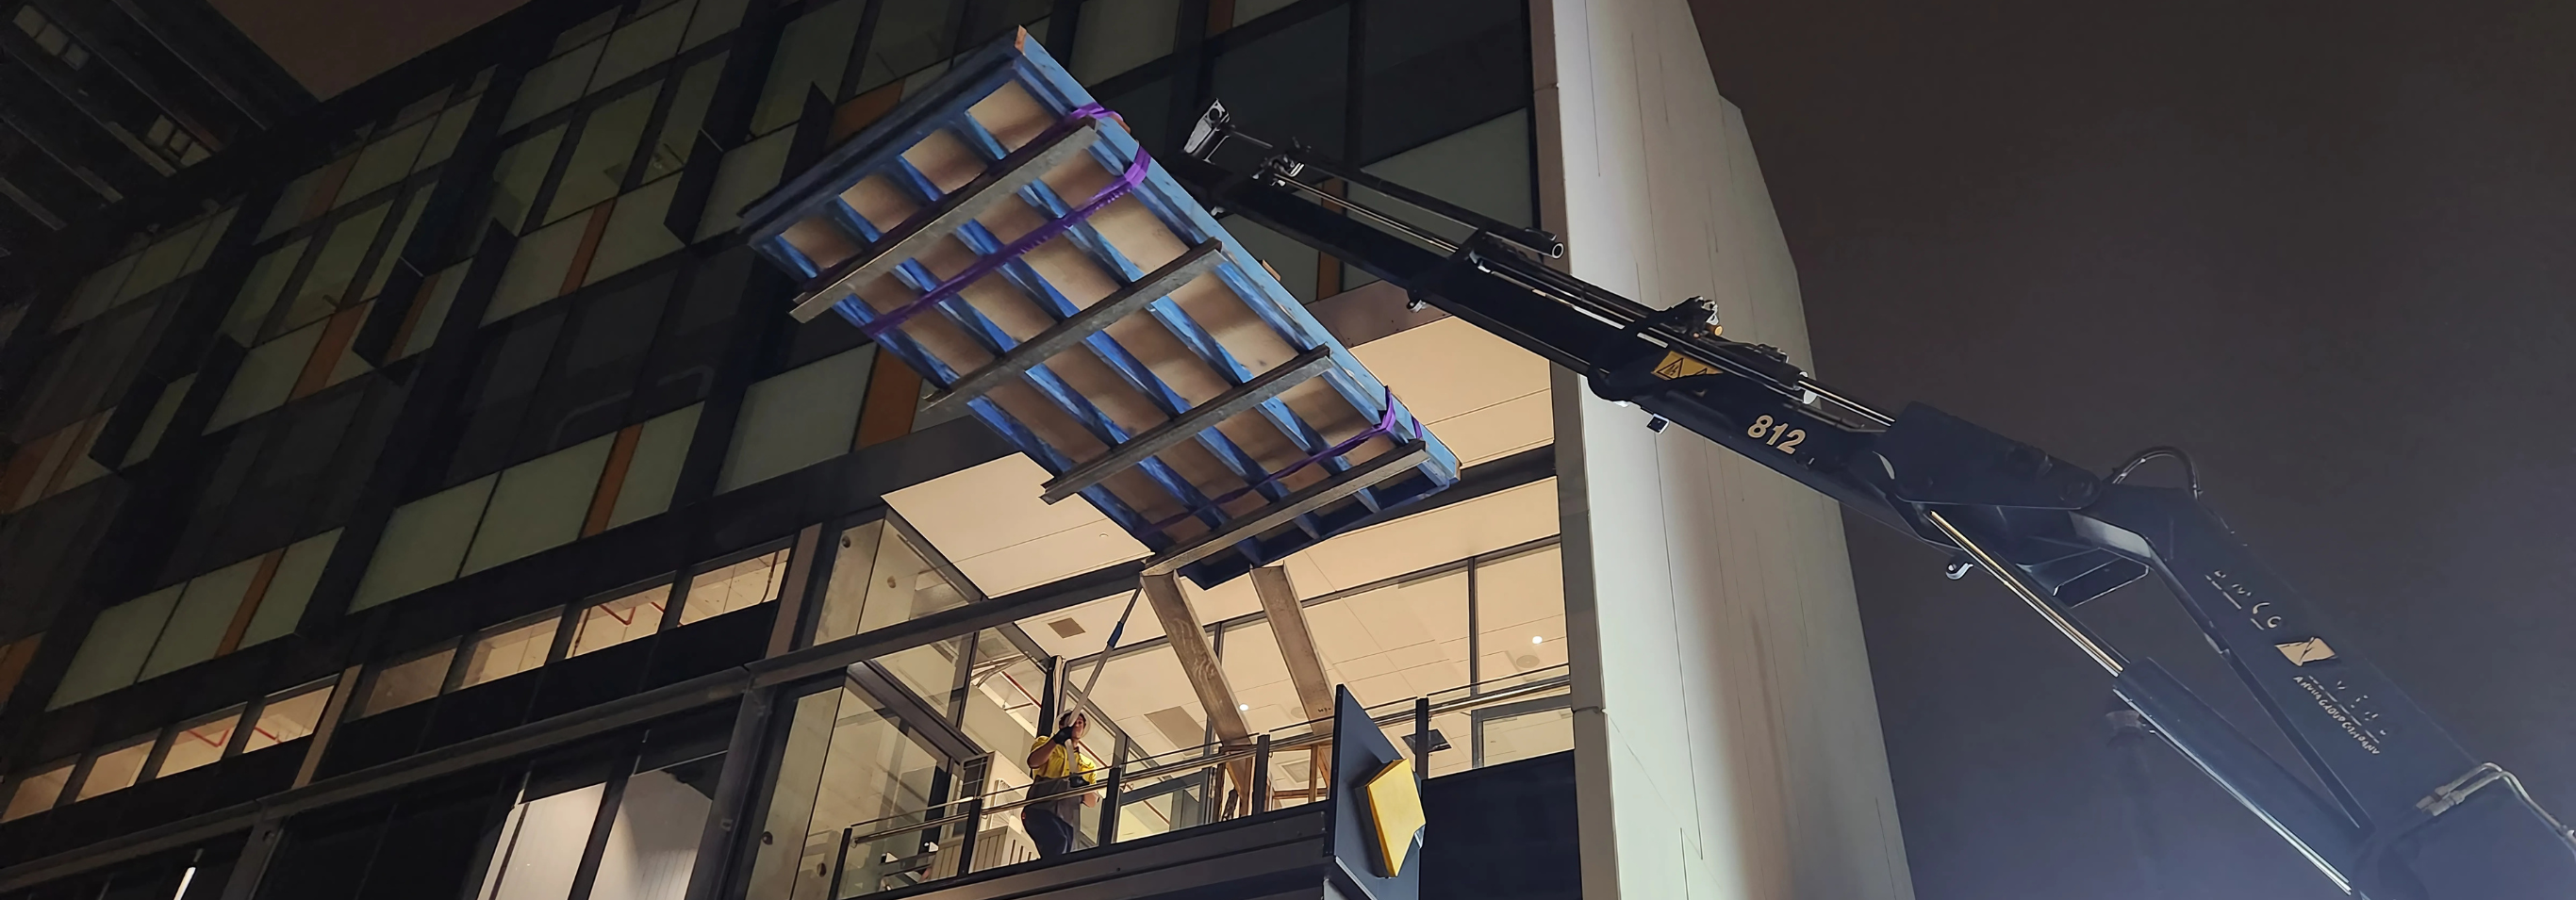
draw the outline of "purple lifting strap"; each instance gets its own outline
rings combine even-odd
[[[981,257],[954,276],[944,280],[910,303],[884,313],[860,327],[862,332],[875,341],[913,317],[956,295],[968,284],[994,272],[1006,264],[1067,231],[1139,186],[1147,174],[1150,158],[1141,147],[1119,179],[1064,216],[1048,221],[990,255]],[[1064,126],[1081,119],[1113,118],[1114,114],[1094,102],[1074,109],[1064,120]]]
[[[1214,510],[1311,465],[1352,452],[1365,442],[1379,436],[1397,436],[1400,441],[1412,439],[1399,434],[1397,408],[1393,402],[1392,391],[1387,389],[1384,410],[1375,425],[1322,451],[1307,456],[1244,487],[1227,493],[1208,502],[1147,526],[1146,532],[1158,532],[1206,511]]]

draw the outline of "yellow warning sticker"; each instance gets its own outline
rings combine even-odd
[[[1716,373],[1722,370],[1674,351],[1669,351],[1652,372],[1659,378],[1669,380],[1699,375]]]

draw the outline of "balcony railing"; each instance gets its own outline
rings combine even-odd
[[[1002,786],[916,810],[850,824],[842,830],[826,897],[841,900],[1002,867],[1038,858],[1016,815],[1030,805],[1092,793],[1100,799],[1086,807],[1077,828],[1076,851],[1193,828],[1307,803],[1329,793],[1318,781],[1327,772],[1332,736],[1319,719],[1265,732],[1245,742],[1214,742],[1108,766],[1090,788],[1031,797],[1027,785]],[[1370,713],[1424,773],[1447,774],[1571,748],[1570,724],[1564,722],[1570,677],[1561,665],[1368,708]],[[1537,727],[1510,727],[1539,716]]]

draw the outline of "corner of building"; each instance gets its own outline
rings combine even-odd
[[[1595,398],[1572,373],[1559,371],[1554,392],[1569,634],[1577,693],[1574,718],[1585,897],[1911,898],[1911,891],[1841,526],[1832,502],[1710,444],[1646,430],[1646,414]],[[1801,362],[1811,358],[1795,274],[1739,109],[1719,95],[1687,6],[1680,0],[1540,0],[1532,6],[1542,221],[1567,239],[1571,273],[1654,306],[1701,294],[1717,300],[1731,336],[1777,345]]]

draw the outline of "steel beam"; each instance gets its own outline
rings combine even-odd
[[[1252,408],[1317,375],[1334,363],[1329,347],[1320,347],[1304,352],[1286,364],[1266,372],[1113,447],[1100,456],[1080,464],[1044,484],[1041,498],[1051,505],[1067,498],[1194,436],[1224,420]]]
[[[1037,140],[1008,155],[989,170],[910,218],[872,244],[861,257],[837,265],[818,278],[819,285],[800,296],[791,314],[798,322],[810,322],[867,283],[893,271],[900,263],[921,255],[967,223],[1087,149],[1100,135],[1098,119],[1084,119],[1074,127]]]
[[[1213,239],[1201,242],[1156,271],[1038,333],[1000,357],[960,378],[954,385],[931,396],[924,406],[924,413],[979,396],[1076,345],[1110,325],[1209,272],[1224,259],[1221,244]]]
[[[1171,573],[1195,561],[1216,554],[1236,542],[1258,534],[1325,505],[1392,478],[1429,458],[1429,446],[1418,440],[1404,444],[1369,461],[1282,499],[1252,516],[1233,521],[1225,528],[1178,546],[1151,560],[1142,571],[1147,575]]]

